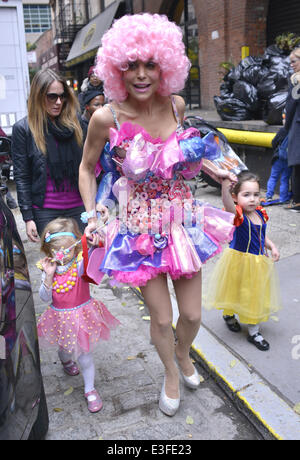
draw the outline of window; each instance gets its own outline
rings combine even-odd
[[[40,33],[45,31],[51,28],[51,13],[49,5],[23,5],[25,31],[25,33]]]

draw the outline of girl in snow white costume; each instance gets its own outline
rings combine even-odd
[[[221,244],[231,240],[233,229],[233,215],[193,199],[187,180],[196,176],[205,165],[205,159],[214,160],[219,154],[212,132],[201,140],[198,130],[191,128],[184,130],[181,125],[184,114],[184,100],[176,95],[183,87],[191,65],[185,53],[181,30],[164,16],[146,14],[125,16],[116,21],[103,37],[102,46],[98,52],[96,70],[100,79],[104,82],[104,92],[110,103],[96,112],[91,119],[80,170],[79,182],[80,190],[85,205],[87,221],[86,235],[96,245],[100,236],[92,232],[97,228],[96,206],[105,221],[108,217],[108,208],[113,200],[119,200],[119,218],[109,222],[106,228],[104,240],[106,255],[99,267],[101,271],[121,282],[140,287],[151,316],[151,337],[166,371],[159,402],[160,409],[167,415],[174,415],[179,408],[180,398],[178,368],[174,359],[174,352],[185,384],[194,389],[199,386],[200,378],[189,357],[190,346],[199,329],[201,316],[201,266],[208,259],[221,251]],[[180,313],[176,328],[177,343],[175,347],[172,326],[172,307],[167,281],[167,273],[172,278]],[[104,176],[97,193],[94,170],[101,151],[100,163],[104,171]],[[214,174],[221,180],[225,177],[235,182],[235,176],[226,171],[215,168]]]

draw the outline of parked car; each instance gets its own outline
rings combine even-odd
[[[34,305],[26,257],[21,239],[17,229],[14,217],[3,198],[7,189],[4,182],[0,186],[0,440],[43,439],[48,431],[48,413],[41,371]]]
[[[7,137],[3,130],[2,130],[0,126],[0,173],[1,181],[9,181],[14,179],[13,172],[13,164],[11,156],[11,139]],[[14,209],[18,207],[16,202],[9,190],[7,190],[6,195],[6,203],[10,209]]]

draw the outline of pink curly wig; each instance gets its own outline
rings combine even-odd
[[[98,51],[95,71],[104,84],[104,91],[107,98],[119,102],[124,101],[128,95],[122,80],[122,73],[128,69],[128,62],[139,60],[146,62],[151,59],[159,65],[161,72],[161,82],[158,91],[160,95],[165,96],[179,92],[184,86],[190,67],[190,62],[185,53],[181,29],[174,23],[169,21],[166,16],[155,14],[143,13],[145,14],[127,15],[115,21],[112,26],[104,35],[102,39],[102,45]]]

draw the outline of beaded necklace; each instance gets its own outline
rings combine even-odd
[[[251,223],[252,223],[257,235],[259,243],[260,249],[260,250],[259,254],[264,255],[265,253],[265,251],[263,247],[262,246],[262,225],[257,224],[254,223],[249,217],[245,215],[246,218],[248,223],[249,235],[248,245],[247,250],[246,252],[250,251],[249,250],[251,239]],[[259,216],[259,217],[261,221],[262,219],[260,215],[257,213]],[[259,228],[259,233],[257,227],[257,225]],[[262,223],[263,224],[264,222],[262,221]]]
[[[68,292],[72,290],[76,283],[77,275],[77,263],[74,257],[67,265],[66,265],[64,270],[60,272],[56,272],[53,279],[52,288],[54,290],[59,294]],[[69,270],[70,272],[68,278],[64,283],[61,283],[60,279],[59,278],[63,275],[67,273]]]

